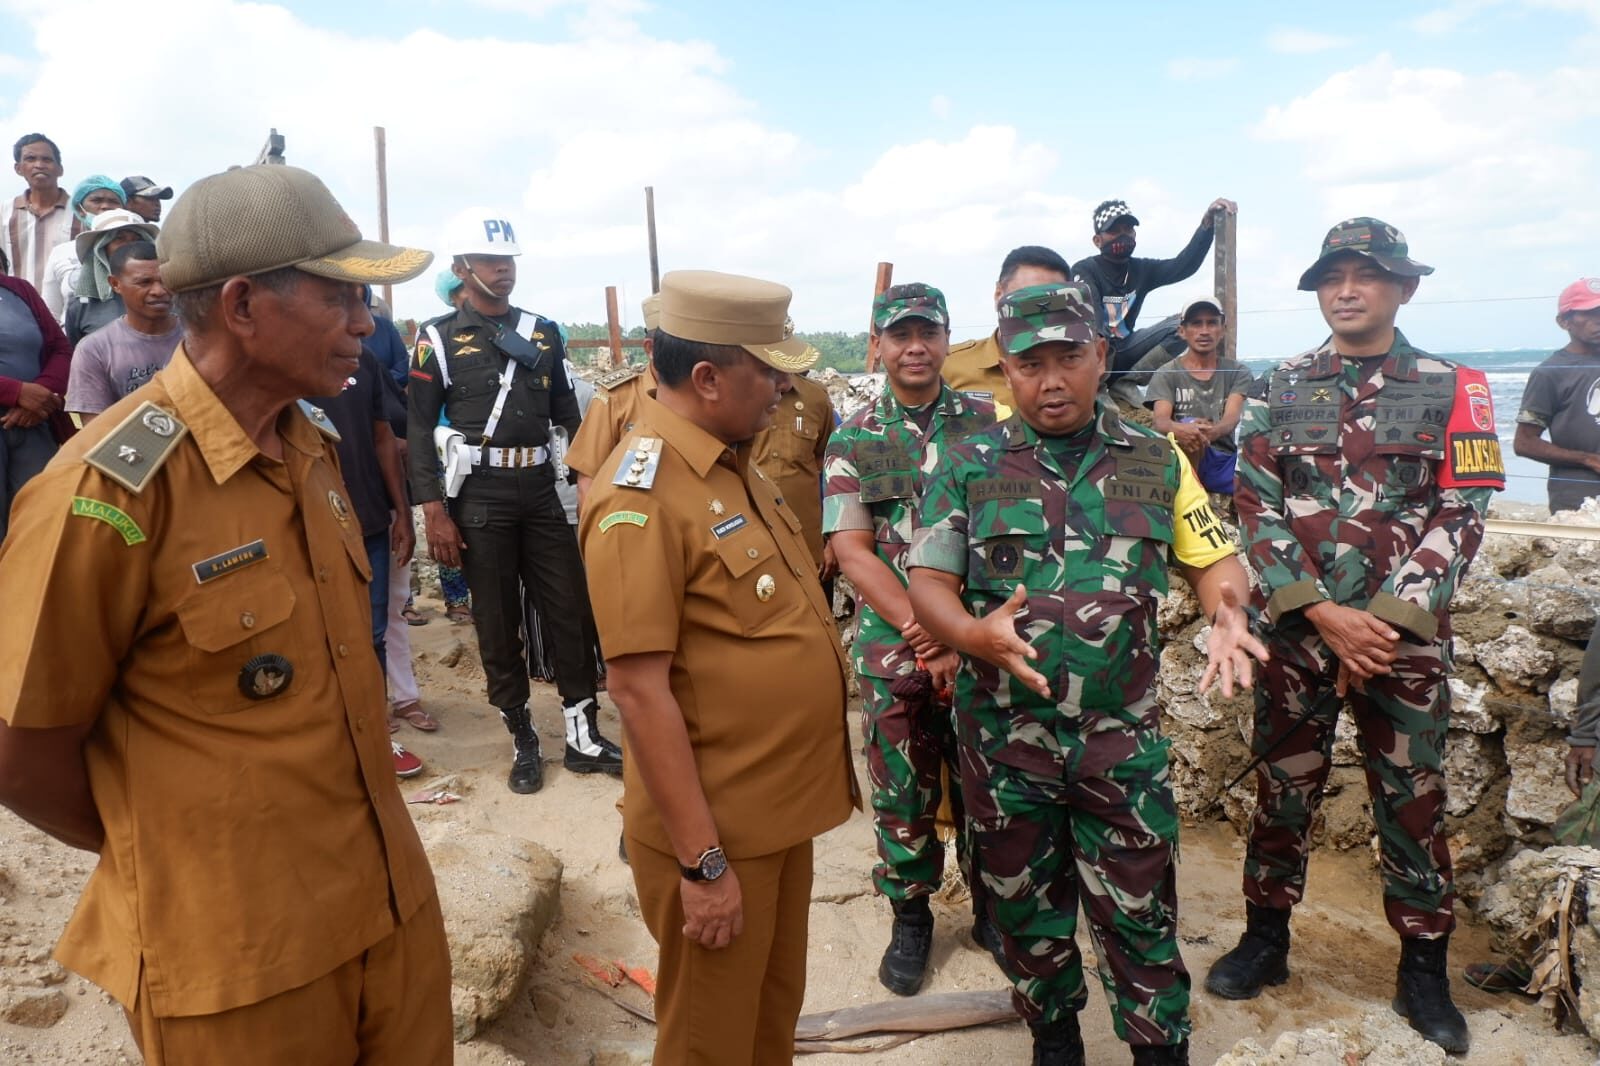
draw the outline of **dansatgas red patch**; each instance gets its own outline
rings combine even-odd
[[[1486,487],[1503,490],[1505,484],[1504,463],[1499,439],[1496,433],[1491,393],[1483,371],[1460,366],[1456,370],[1456,388],[1445,440],[1445,455],[1438,481],[1442,488]]]

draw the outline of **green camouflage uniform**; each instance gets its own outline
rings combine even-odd
[[[1341,359],[1331,341],[1283,364],[1260,382],[1241,419],[1236,505],[1250,561],[1260,577],[1254,597],[1271,657],[1260,673],[1253,747],[1257,755],[1280,743],[1262,765],[1244,872],[1245,898],[1261,907],[1288,908],[1303,898],[1310,826],[1327,778],[1340,698],[1334,693],[1338,661],[1300,609],[1325,600],[1371,612],[1403,634],[1392,673],[1374,678],[1348,696],[1360,735],[1381,850],[1386,916],[1402,937],[1446,935],[1454,927],[1451,864],[1443,823],[1446,793],[1441,761],[1449,718],[1449,602],[1481,540],[1488,501],[1504,480],[1488,387],[1481,373],[1417,351],[1398,332],[1387,356]]]
[[[927,482],[911,564],[962,576],[964,605],[977,618],[996,610],[1021,583],[1030,597],[1016,618],[1017,633],[1039,653],[1032,666],[1047,679],[1054,697],[1042,697],[994,665],[964,656],[954,695],[963,785],[993,919],[1001,932],[1016,1008],[1029,1022],[1053,1022],[1084,1007],[1087,995],[1074,934],[1080,897],[1089,919],[1117,1035],[1135,1045],[1177,1044],[1188,1035],[1189,978],[1176,939],[1175,859],[1178,823],[1153,687],[1158,665],[1157,600],[1168,591],[1168,551],[1176,546],[1196,566],[1232,553],[1187,463],[1166,438],[1123,422],[1101,397],[1093,421],[1072,438],[1045,438],[1016,416],[949,449]],[[1093,338],[1093,307],[1080,287],[1023,288],[1002,301],[1001,333],[1009,355],[1046,340],[1084,341]]]
[[[853,649],[863,706],[863,724],[879,860],[872,874],[877,891],[896,901],[929,894],[939,887],[945,855],[934,824],[942,796],[941,767],[949,766],[951,808],[957,828],[958,859],[970,885],[973,881],[949,707],[933,693],[930,677],[896,627],[863,602]],[[831,436],[824,459],[824,534],[856,529],[873,533],[877,557],[906,585],[905,560],[918,522],[917,505],[924,480],[948,446],[994,423],[993,405],[942,386],[923,429],[886,383],[878,402],[853,414]],[[936,309],[905,298],[875,313],[879,332],[903,317],[924,317],[944,325],[941,295]]]

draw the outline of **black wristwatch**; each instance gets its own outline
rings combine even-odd
[[[729,869],[726,857],[720,846],[714,846],[703,852],[693,866],[679,866],[684,879],[696,882],[708,882],[717,880]]]

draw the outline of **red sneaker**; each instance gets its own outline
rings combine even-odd
[[[419,757],[409,752],[397,742],[392,742],[392,746],[395,764],[395,772],[399,778],[408,778],[419,774],[423,768],[423,762]]]

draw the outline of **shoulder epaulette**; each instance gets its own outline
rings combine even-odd
[[[341,436],[326,413],[320,408],[303,399],[297,401],[300,410],[314,426],[326,436],[336,443],[341,440]]]
[[[138,494],[170,456],[175,447],[187,433],[187,427],[171,413],[152,402],[146,400],[85,455],[85,462],[133,493]]]
[[[957,343],[957,344],[950,346],[948,350],[949,354],[954,354],[959,351],[964,351],[980,344],[986,338],[976,338]]]
[[[640,436],[630,439],[626,445],[626,454],[618,467],[612,483],[624,487],[645,490],[651,489],[660,463],[662,442],[660,438]]]
[[[610,391],[623,384],[643,374],[645,369],[644,364],[628,364],[606,372],[594,379],[593,384],[599,389]]]

